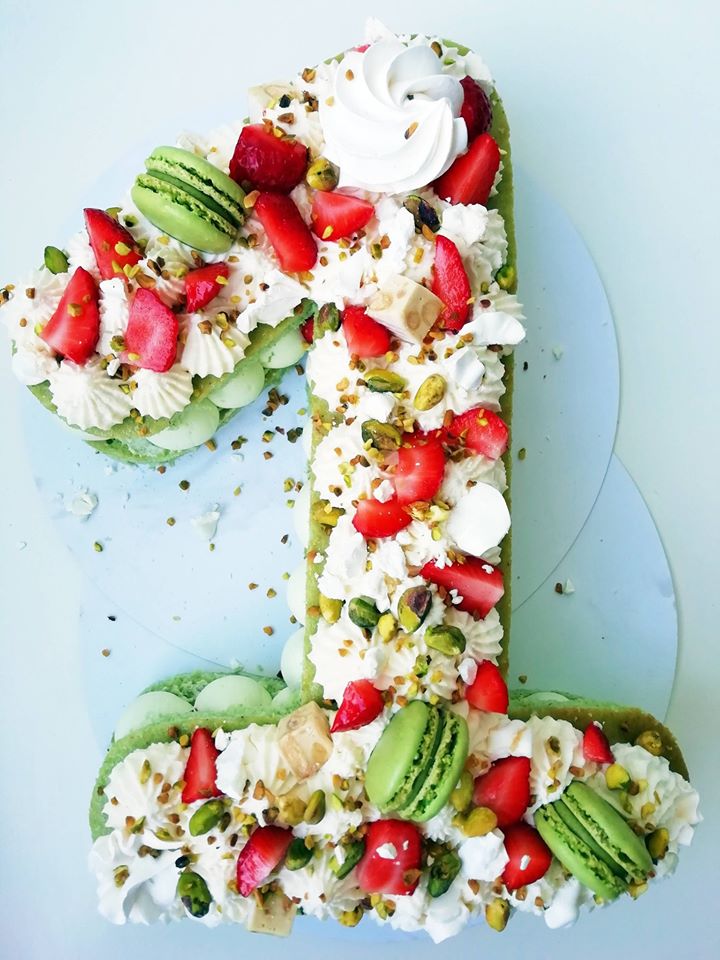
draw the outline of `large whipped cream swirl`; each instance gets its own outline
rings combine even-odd
[[[371,191],[396,193],[407,192],[429,184],[446,170],[467,145],[467,131],[464,121],[459,118],[463,97],[462,88],[458,79],[443,73],[441,62],[429,46],[420,45],[407,47],[396,38],[387,38],[372,44],[366,52],[350,51],[338,66],[332,95],[320,101],[320,118],[326,143],[325,154],[340,167],[340,185],[360,187]]]

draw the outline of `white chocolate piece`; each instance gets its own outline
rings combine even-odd
[[[301,781],[313,776],[328,760],[333,750],[333,744],[329,734],[329,723],[326,715],[315,702],[309,702],[281,720],[278,726],[278,744],[281,755],[296,778]]]
[[[254,933],[261,933],[284,937],[290,935],[297,909],[296,905],[285,895],[277,891],[266,896],[262,904],[254,897],[250,897],[251,909],[246,924],[247,931]]]
[[[442,301],[424,286],[404,276],[397,276],[390,279],[368,304],[367,313],[374,319],[383,325],[401,340],[412,343],[421,343],[438,318],[443,306]]]

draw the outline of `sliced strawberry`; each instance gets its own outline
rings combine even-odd
[[[310,317],[300,325],[300,330],[303,337],[307,343],[312,344],[314,340],[314,325],[315,321],[314,317]]]
[[[351,355],[361,358],[376,357],[383,355],[390,350],[391,337],[387,329],[368,315],[362,306],[349,305],[342,312],[342,325]]]
[[[552,860],[552,854],[537,831],[524,822],[519,822],[507,828],[504,832],[504,843],[509,860],[505,867],[502,878],[508,890],[513,891],[542,878],[548,870]]]
[[[366,226],[374,214],[374,205],[368,201],[337,191],[316,191],[313,200],[311,217],[313,232],[324,241],[337,241],[343,238],[349,238]]]
[[[465,689],[465,698],[474,708],[488,712],[507,713],[509,698],[507,686],[499,668],[491,660],[482,660],[478,665],[475,680]]]
[[[287,136],[276,136],[270,124],[245,125],[238,139],[229,168],[230,175],[236,182],[249,184],[253,189],[289,193],[304,177],[308,161],[308,149],[302,142]]]
[[[442,483],[445,466],[445,456],[441,442],[437,439],[420,438],[410,434],[411,439],[399,448],[396,471],[393,478],[398,503],[404,505],[420,501],[430,501],[436,494]]]
[[[432,280],[432,292],[445,304],[439,319],[441,326],[450,331],[459,331],[467,321],[470,309],[471,287],[459,250],[453,241],[442,235],[437,235]]]
[[[229,277],[229,265],[224,262],[218,262],[191,271],[185,276],[186,298],[186,309],[187,313],[193,313],[208,305],[220,292]]]
[[[358,729],[372,722],[384,710],[384,700],[382,694],[366,678],[347,683],[342,701],[337,711],[330,732],[339,732]]]
[[[259,886],[263,884],[285,856],[293,837],[292,830],[274,826],[258,827],[251,835],[238,857],[236,874],[238,891],[241,896],[247,897]]]
[[[259,196],[254,207],[254,213],[260,221],[273,248],[283,270],[290,273],[308,271],[315,265],[318,253],[316,244],[311,232],[305,223],[297,207],[291,198],[281,193],[264,193]]]
[[[95,351],[99,335],[98,289],[94,279],[84,268],[80,267],[74,271],[55,312],[39,335],[58,354],[78,364],[84,364]]]
[[[178,331],[179,330],[177,316],[162,301],[156,292],[140,287],[135,294],[130,308],[127,328],[124,336],[127,361],[133,365],[157,372],[165,372],[171,368],[176,359]]]
[[[384,503],[374,499],[359,500],[352,526],[366,538],[382,538],[394,535],[407,526],[411,521],[411,517],[398,502],[394,497]]]
[[[495,762],[488,772],[476,779],[474,785],[473,802],[478,806],[490,808],[496,815],[498,826],[503,829],[520,820],[530,803],[530,759],[525,757],[506,757]]]
[[[219,752],[215,746],[211,732],[205,728],[197,728],[192,734],[190,752],[183,776],[185,785],[182,792],[182,803],[189,804],[202,799],[220,796],[221,792],[216,786],[216,762]]]
[[[422,851],[421,837],[418,829],[414,824],[399,820],[379,820],[369,824],[365,839],[366,843],[365,852],[357,867],[356,877],[359,887],[366,892],[400,896],[412,894],[417,886],[420,874]]]
[[[440,568],[431,560],[422,569],[421,574],[424,578],[450,591],[455,590],[462,599],[460,603],[454,604],[457,608],[484,618],[502,597],[504,592],[502,572],[485,561],[466,555],[463,560]]]
[[[503,420],[495,413],[481,407],[472,409],[453,417],[447,432],[454,438],[462,440],[467,448],[488,458],[495,460],[504,454],[508,446],[509,434],[507,426]]]
[[[447,172],[435,182],[434,189],[438,196],[454,204],[486,204],[500,164],[500,153],[497,143],[489,133],[483,133],[474,140],[465,154],[458,157]]]
[[[369,42],[364,44],[360,45],[353,48],[356,52],[363,53],[367,51],[370,46]]]
[[[614,762],[614,757],[608,739],[600,727],[594,723],[590,723],[584,731],[583,740],[583,755],[585,760],[601,764],[608,764]]]
[[[464,97],[460,115],[466,124],[468,135],[468,142],[472,142],[477,136],[488,131],[492,123],[492,106],[486,93],[477,81],[467,75],[460,82],[464,92]]]
[[[105,211],[100,209],[86,208],[84,214],[87,231],[100,274],[103,279],[111,279],[118,276],[125,277],[124,267],[132,267],[142,259],[142,255],[132,235]]]

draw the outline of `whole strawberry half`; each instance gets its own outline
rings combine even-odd
[[[489,660],[484,660],[478,663],[475,679],[465,690],[465,698],[474,708],[488,712],[501,713],[507,713],[509,701],[509,697],[507,685],[497,665]]]
[[[432,281],[432,292],[445,304],[438,320],[443,328],[454,332],[459,331],[468,319],[470,307],[471,287],[460,253],[455,243],[444,235],[438,235],[436,242]]]
[[[498,827],[503,829],[520,820],[530,804],[530,759],[525,757],[506,757],[495,762],[487,772],[474,780],[473,802],[478,806],[490,808],[496,815]]]
[[[389,332],[385,327],[369,316],[363,307],[349,304],[342,312],[342,324],[350,354],[362,358],[382,356],[390,350],[391,338]]]
[[[252,834],[238,856],[236,872],[237,888],[241,896],[247,897],[259,886],[263,884],[285,856],[293,837],[292,830],[271,825],[257,828]]]
[[[325,241],[337,241],[344,238],[349,238],[367,225],[374,213],[374,206],[370,202],[339,191],[317,191],[313,198],[311,218],[313,230],[318,237]]]
[[[448,591],[456,591],[456,596],[463,598],[457,603],[453,603],[457,608],[484,618],[498,602],[504,593],[502,571],[479,558],[467,555],[453,563],[440,567],[433,561],[428,562],[422,569],[421,574],[425,579],[443,587]]]
[[[409,439],[398,449],[398,461],[393,478],[398,504],[405,505],[421,501],[430,501],[437,493],[442,483],[445,467],[445,455],[442,444],[438,439],[416,438],[411,434]]]
[[[83,213],[90,242],[100,274],[103,279],[111,279],[115,277],[126,277],[125,268],[130,268],[142,260],[142,255],[131,234],[103,209],[86,208]]]
[[[192,734],[190,752],[183,776],[184,786],[182,793],[182,803],[189,804],[202,799],[220,796],[221,792],[217,787],[216,780],[217,776],[216,762],[219,752],[215,746],[211,732],[205,728],[197,728]]]
[[[175,362],[179,327],[177,317],[163,302],[154,290],[139,288],[135,294],[130,308],[128,322],[124,338],[127,358],[132,365],[160,373],[168,371]]]
[[[608,764],[614,762],[614,757],[608,740],[601,728],[594,723],[590,723],[584,731],[583,740],[583,755],[585,760],[601,764]]]
[[[353,527],[366,538],[382,538],[394,535],[410,524],[411,516],[394,497],[384,503],[373,498],[359,501],[353,521]]]
[[[186,312],[193,313],[207,306],[222,290],[229,276],[229,265],[224,262],[217,262],[191,271],[185,276],[186,299]]]
[[[253,124],[244,127],[237,142],[229,168],[230,175],[235,182],[249,184],[253,189],[288,193],[304,178],[308,161],[308,151],[304,144],[292,138],[284,136],[276,136],[271,124]]]
[[[348,683],[343,694],[343,698],[335,715],[331,728],[331,732],[340,732],[358,729],[372,722],[384,710],[384,700],[380,691],[375,688],[368,679],[360,679]]]
[[[267,192],[260,195],[256,202],[253,212],[262,225],[277,257],[283,271],[291,273],[309,271],[316,263],[318,252],[315,240],[292,199],[284,194],[275,192]]]
[[[72,275],[55,312],[39,335],[55,352],[77,364],[84,364],[94,353],[98,340],[100,327],[98,301],[98,290],[93,276],[80,266]]]
[[[454,204],[486,204],[500,164],[501,157],[497,143],[489,133],[483,133],[474,140],[466,152],[457,158],[448,171],[435,182],[434,189],[438,196]]]
[[[366,844],[365,852],[356,869],[357,882],[361,889],[368,893],[378,893],[398,896],[411,895],[419,881],[422,853],[421,835],[414,824],[399,820],[379,820],[370,824],[365,838]]]
[[[461,115],[466,124],[468,135],[468,143],[472,142],[477,136],[488,131],[491,127],[493,114],[491,102],[483,89],[477,81],[467,75],[460,81],[464,94]]]
[[[542,878],[548,870],[552,860],[552,854],[537,831],[524,822],[518,822],[504,830],[504,843],[509,860],[505,867],[502,878],[508,890],[513,891]]]

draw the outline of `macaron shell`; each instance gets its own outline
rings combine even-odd
[[[627,873],[620,866],[615,859],[602,848],[595,840],[592,835],[575,816],[561,797],[553,806],[553,811],[558,814],[560,818],[572,833],[589,846],[595,856],[603,860],[614,873],[624,879],[627,877]]]
[[[594,855],[589,846],[572,833],[554,808],[556,804],[549,804],[535,812],[535,827],[555,857],[576,879],[604,901],[612,901],[627,890],[627,885],[621,878],[617,877],[604,861]]]
[[[163,171],[188,182],[223,206],[242,222],[244,215],[243,201],[245,196],[243,189],[225,173],[205,159],[191,152],[178,147],[162,146],[154,149],[146,162],[147,171],[154,169]]]
[[[187,193],[174,188],[169,184],[156,178],[143,175],[132,188],[131,195],[133,202],[145,217],[158,228],[170,236],[200,251],[214,253],[225,253],[232,245],[234,237],[227,232],[227,228],[221,229],[222,219],[218,214],[210,211]]]
[[[465,719],[449,711],[442,710],[444,721],[442,735],[439,745],[432,753],[432,765],[414,801],[404,814],[405,818],[420,822],[425,822],[437,814],[445,805],[458,782],[468,756],[469,744],[468,728]]]
[[[562,799],[576,818],[591,835],[597,844],[611,856],[622,870],[635,880],[643,881],[653,868],[652,860],[643,841],[632,829],[624,818],[602,797],[581,781],[574,781],[565,792]]]
[[[405,779],[401,787],[389,802],[386,812],[392,811],[402,818],[411,819],[409,813],[430,775],[433,765],[435,756],[440,746],[443,736],[445,727],[444,718],[439,711],[431,709],[428,713],[428,723],[421,743],[414,761],[407,771]]]
[[[366,792],[370,801],[382,810],[390,809],[389,805],[404,786],[409,773],[416,764],[420,747],[423,742],[430,719],[430,709],[424,702],[415,700],[393,716],[369,758],[366,774],[365,785]]]

